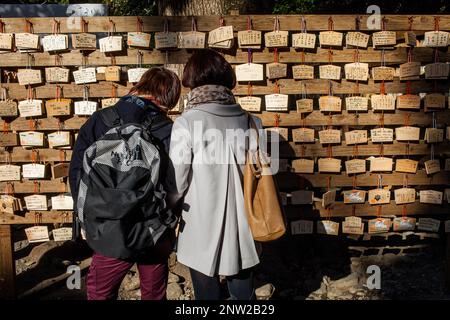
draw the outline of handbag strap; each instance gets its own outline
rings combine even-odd
[[[248,128],[254,130],[256,134],[256,152],[250,152],[250,146],[251,132],[250,130],[249,143],[249,147],[247,151],[247,161],[252,160],[249,164],[253,174],[258,177],[261,175],[262,170],[262,166],[260,156],[260,150],[259,146],[260,140],[258,129],[254,120],[249,112],[246,112],[248,120]]]

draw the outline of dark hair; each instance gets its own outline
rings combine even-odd
[[[148,95],[152,97],[157,104],[170,110],[175,107],[179,99],[181,91],[181,87],[180,80],[176,74],[170,70],[162,67],[154,67],[144,73],[139,82],[132,87],[129,93],[130,94]]]
[[[221,85],[231,89],[235,88],[236,82],[236,77],[231,65],[228,63],[222,55],[215,51],[210,49],[204,49],[194,52],[186,64],[184,69],[182,82],[183,86],[187,87],[191,89],[204,85]]]

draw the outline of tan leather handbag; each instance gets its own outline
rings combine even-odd
[[[254,240],[262,242],[266,242],[275,240],[281,237],[286,231],[286,226],[278,190],[274,178],[272,174],[262,174],[265,173],[270,173],[270,169],[269,165],[261,163],[259,148],[259,134],[257,137],[257,148],[255,152],[248,151],[244,173],[244,200],[248,221]],[[248,113],[249,128],[255,129],[258,135],[258,130],[252,117]]]

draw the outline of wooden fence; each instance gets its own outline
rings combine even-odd
[[[280,93],[289,95],[288,111],[266,111],[256,112],[266,128],[274,128],[284,135],[283,128],[287,129],[287,140],[280,144],[281,168],[278,179],[285,202],[289,223],[294,222],[291,234],[312,233],[310,220],[341,222],[343,217],[371,217],[432,216],[443,223],[435,231],[431,225],[437,220],[419,220],[419,229],[434,232],[450,232],[444,225],[450,213],[449,198],[438,204],[421,203],[415,194],[413,202],[398,205],[394,199],[394,190],[408,186],[419,190],[433,190],[449,196],[446,190],[450,185],[449,135],[450,113],[448,106],[449,76],[436,80],[427,79],[422,72],[418,79],[410,81],[400,80],[397,72],[392,80],[376,81],[370,78],[366,81],[320,79],[319,66],[330,64],[341,66],[354,62],[356,53],[361,63],[367,63],[370,69],[382,65],[397,68],[408,60],[420,63],[422,67],[437,61],[449,62],[448,46],[436,48],[427,46],[422,42],[427,31],[450,31],[450,16],[414,16],[388,15],[382,18],[384,29],[396,32],[396,44],[384,49],[369,47],[356,49],[350,46],[329,47],[320,45],[318,39],[313,49],[304,50],[292,47],[291,35],[301,32],[303,19],[303,31],[318,35],[323,31],[349,32],[357,30],[372,36],[381,29],[370,28],[370,16],[341,15],[269,16],[251,16],[195,17],[198,32],[208,32],[222,25],[233,26],[235,34],[248,29],[250,18],[252,28],[266,33],[274,30],[274,20],[278,18],[280,30],[289,31],[289,45],[276,50],[263,46],[252,51],[252,63],[267,64],[277,61],[288,65],[287,75],[275,81],[266,79],[252,83],[239,82],[233,92],[240,97],[247,96],[250,87],[252,95],[261,97],[272,94],[277,85]],[[98,50],[87,51],[74,49],[70,46],[56,55],[40,50],[28,54],[15,50],[0,53],[1,87],[7,90],[8,98],[17,101],[26,100],[31,91],[35,99],[54,99],[58,87],[64,97],[78,101],[83,99],[84,85],[76,84],[71,74],[69,83],[46,83],[29,86],[19,84],[16,78],[18,69],[29,68],[43,70],[47,67],[54,67],[57,59],[59,65],[74,71],[81,67],[101,67],[115,64],[121,67],[121,81],[108,81],[99,72],[96,83],[88,83],[90,101],[125,95],[133,85],[127,81],[126,70],[136,65],[138,56],[142,65],[183,65],[192,53],[189,49],[158,50],[153,47],[135,48],[124,45],[123,50],[110,54]],[[56,25],[60,34],[97,33],[99,38],[112,31],[117,35],[138,31],[152,33],[164,31],[164,24],[173,32],[192,30],[192,17],[92,17],[72,18],[13,18],[1,19],[4,33],[22,33],[26,31],[41,35],[54,33]],[[73,136],[88,117],[73,114],[73,109],[70,115],[64,117],[40,116],[31,118],[21,117],[3,117],[0,121],[0,165],[8,163],[21,165],[33,162],[57,167],[69,162],[71,157],[70,147],[62,149],[45,147],[27,148],[20,145],[17,133],[31,131],[49,133],[62,130],[68,131]],[[40,225],[70,222],[72,210],[28,210],[24,208],[13,213],[0,211],[0,297],[15,297],[12,225]],[[357,94],[366,97],[380,93],[381,87],[386,94],[420,94],[423,101],[428,93],[446,94],[443,108],[431,109],[421,106],[414,110],[375,111],[371,109],[355,112],[345,109],[334,113],[320,111],[319,97],[330,94],[330,85],[334,96],[343,98]],[[356,148],[344,141],[335,144],[321,143],[318,132],[330,126],[341,131],[340,136],[351,130],[369,130],[384,126],[394,129],[405,125],[420,127],[420,139],[416,141],[390,141],[382,144],[373,142],[370,138]],[[66,173],[54,179],[48,173],[43,180],[22,178],[18,181],[0,181],[0,189],[20,199],[30,194],[43,194],[50,197],[66,192],[68,188]],[[365,172],[350,176],[345,170],[344,162],[353,158],[366,159],[379,155],[397,160],[407,158],[420,162],[417,172],[405,174],[394,169],[381,172]],[[339,192],[354,189],[368,191],[379,187],[388,187],[393,199],[382,205],[371,205],[366,198],[362,204],[345,203]],[[219,49],[233,66],[248,63],[248,51],[238,47],[236,42],[231,49]],[[314,66],[314,79],[294,80],[290,67],[299,64]],[[317,160],[331,157],[342,160],[342,168],[336,172],[318,172]],[[302,127],[315,129],[314,140],[308,143],[294,142],[293,131]],[[295,101],[305,97],[313,99],[313,110],[303,114],[297,112]],[[429,144],[425,136],[425,128],[443,129],[444,138]],[[427,175],[423,163],[431,157],[440,161],[439,171]],[[303,173],[296,161],[302,158],[314,160],[314,173]],[[308,189],[315,192],[309,204],[304,200],[293,203],[299,192]],[[405,44],[405,32],[413,32],[417,37],[416,47]],[[321,201],[323,195],[337,189],[339,191],[330,203]]]

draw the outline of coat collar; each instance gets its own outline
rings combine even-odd
[[[187,112],[189,112],[197,110],[224,117],[231,116],[239,116],[244,114],[245,112],[239,104],[224,105],[213,103],[205,103],[207,104],[202,104],[195,107],[186,111]]]

